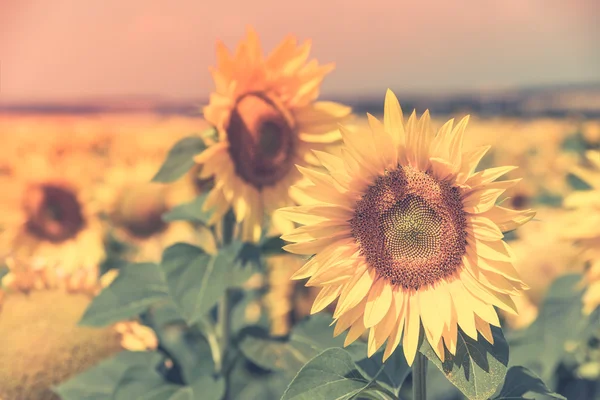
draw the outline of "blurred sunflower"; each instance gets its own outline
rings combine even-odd
[[[345,145],[341,158],[322,152],[314,152],[329,173],[322,173],[299,166],[301,173],[314,184],[302,190],[307,198],[314,198],[313,204],[286,208],[279,211],[295,222],[306,225],[281,238],[293,243],[284,247],[288,252],[313,256],[294,276],[295,280],[310,277],[306,285],[322,287],[311,312],[319,312],[337,299],[334,315],[336,335],[350,328],[344,344],[349,345],[370,328],[368,340],[368,356],[372,355],[387,341],[383,360],[390,356],[402,339],[405,356],[410,366],[415,358],[421,326],[437,356],[444,360],[444,345],[452,355],[456,352],[458,327],[475,340],[479,333],[491,343],[493,339],[490,325],[500,326],[494,306],[510,312],[517,310],[512,298],[526,288],[512,265],[513,256],[501,233],[513,229],[534,217],[534,211],[516,211],[497,206],[495,202],[515,181],[493,181],[516,167],[497,167],[473,173],[489,145],[464,152],[461,145],[468,117],[464,118],[453,129],[453,120],[443,124],[436,136],[430,127],[430,117],[427,111],[418,120],[415,113],[405,123],[398,100],[390,90],[386,94],[383,123],[368,114],[371,131],[353,132],[340,128]]]
[[[218,129],[219,139],[194,159],[203,166],[199,177],[203,179],[214,176],[215,184],[204,205],[204,210],[215,209],[211,223],[221,219],[231,207],[235,211],[237,222],[241,224],[241,235],[243,241],[259,241],[264,215],[282,206],[294,204],[288,189],[301,178],[294,164],[305,164],[312,155],[310,149],[322,147],[340,139],[336,124],[348,118],[352,112],[349,107],[333,102],[316,102],[322,80],[334,68],[332,64],[319,66],[316,60],[307,62],[311,45],[308,41],[299,46],[295,37],[288,37],[268,56],[264,58],[256,32],[248,28],[247,37],[238,45],[235,55],[231,55],[220,41],[217,45],[217,68],[210,69],[217,88],[210,96],[210,104],[203,109],[205,119]],[[273,217],[272,222],[281,232],[291,229],[294,225],[283,218]]]
[[[586,273],[587,289],[583,299],[585,312],[590,313],[600,306],[600,151],[590,151],[586,154],[588,166],[575,168],[572,172],[592,187],[591,190],[575,192],[565,199],[564,204],[566,208],[573,209],[569,223],[563,227],[563,237],[575,240],[577,244],[583,248],[583,259],[589,263]]]
[[[208,228],[200,226],[196,229],[189,223],[180,221],[168,223],[163,220],[162,215],[180,202],[180,192],[176,189],[179,183],[172,185],[166,185],[150,182],[153,176],[160,166],[161,158],[155,160],[150,159],[140,160],[134,164],[116,161],[105,171],[103,184],[99,186],[96,194],[108,216],[117,238],[127,243],[132,244],[136,251],[131,260],[139,262],[144,261],[160,261],[164,249],[170,245],[179,242],[198,243],[208,252],[217,251],[213,236]]]
[[[581,129],[583,137],[588,147],[593,148],[598,148],[600,144],[600,121],[595,121],[591,120],[587,121],[583,124]]]
[[[293,318],[294,306],[295,282],[290,280],[291,276],[302,266],[303,260],[299,257],[288,254],[270,256],[266,258],[268,282],[268,291],[265,297],[265,303],[268,310],[271,322],[271,334],[275,336],[284,336],[288,334],[290,329]]]
[[[527,224],[517,231],[517,238],[510,243],[514,254],[514,264],[522,279],[530,288],[525,295],[515,299],[518,309],[518,316],[502,312],[509,325],[514,328],[519,329],[527,326],[534,320],[548,288],[553,281],[562,274],[581,271],[583,266],[579,258],[579,252],[573,244],[563,239],[561,235],[565,226],[569,224],[567,215],[562,209],[543,207],[536,210],[536,220]]]
[[[569,223],[568,215],[561,209],[546,207],[536,209],[536,219],[517,231],[517,239],[511,242],[511,247],[515,256],[514,264],[522,279],[530,288],[525,295],[536,305],[540,305],[545,295],[546,290],[549,286],[559,275],[571,272],[575,272],[582,269],[582,265],[579,261],[579,251],[575,246],[562,238],[562,232]]]
[[[4,256],[8,255],[22,263],[33,265],[40,268],[57,268],[67,273],[83,268],[94,268],[104,256],[101,225],[97,217],[95,206],[91,200],[91,182],[97,172],[97,166],[92,159],[82,154],[67,154],[59,160],[47,157],[40,153],[31,153],[12,160],[13,174],[2,180],[3,194],[0,200],[0,249]]]
[[[525,209],[530,207],[538,201],[540,197],[562,197],[571,190],[567,178],[570,169],[579,157],[575,151],[565,151],[563,144],[575,130],[574,122],[568,120],[560,121],[545,119],[527,121],[499,118],[497,119],[475,119],[471,134],[467,135],[467,142],[474,145],[488,143],[493,145],[493,149],[486,158],[484,162],[496,165],[516,165],[528,185],[516,185],[506,191],[507,200],[504,204],[509,207],[519,209]],[[515,171],[507,174],[508,179],[513,179]]]

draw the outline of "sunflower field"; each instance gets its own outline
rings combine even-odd
[[[218,42],[215,66],[210,68],[215,89],[197,117],[144,115],[47,116],[3,115],[0,121],[0,383],[0,400],[230,400],[398,399],[459,400],[567,399],[600,400],[600,121],[581,117],[535,118],[441,115],[401,107],[401,93],[387,90],[372,113],[357,113],[348,105],[319,99],[321,83],[335,68],[310,58],[311,44],[289,36],[265,54],[255,31],[250,28],[233,52]]]

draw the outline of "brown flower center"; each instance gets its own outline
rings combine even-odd
[[[265,186],[272,186],[285,177],[293,166],[295,143],[295,133],[292,120],[283,107],[262,93],[249,93],[240,98],[232,112],[227,128],[227,133],[229,141],[229,151],[235,167],[236,172],[243,180],[259,189]]]
[[[393,284],[400,285],[406,289],[418,289],[423,286],[432,284],[451,275],[461,267],[466,248],[466,220],[458,188],[452,186],[446,182],[439,182],[429,174],[409,167],[400,167],[378,178],[357,203],[354,216],[350,221],[352,233],[369,265]]]
[[[141,239],[145,239],[162,232],[166,229],[167,225],[163,220],[162,216],[168,209],[164,195],[163,188],[157,185],[151,184],[141,184],[124,190],[118,205],[116,215],[117,222],[131,235]]]
[[[59,243],[75,237],[85,226],[85,221],[82,212],[81,206],[74,192],[70,189],[54,184],[43,184],[30,187],[25,196],[24,208],[28,218],[26,224],[27,230],[32,234],[42,239],[55,243]]]

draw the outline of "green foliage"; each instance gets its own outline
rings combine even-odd
[[[202,138],[198,136],[191,136],[182,139],[173,146],[169,152],[166,159],[152,180],[154,182],[167,183],[175,181],[191,169],[194,164],[194,156],[202,152],[206,147]],[[213,127],[209,130],[212,131]]]
[[[136,365],[126,370],[117,385],[113,394],[114,400],[128,400],[133,399],[156,400],[168,400],[173,398],[179,390],[178,385],[171,384],[167,383],[159,372],[154,368],[150,368],[146,365]]]
[[[571,274],[559,278],[552,284],[540,309],[538,317],[527,329],[509,334],[508,339],[511,349],[511,366],[525,366],[540,376],[542,380],[554,388],[557,383],[555,373],[559,365],[566,356],[566,343],[579,341],[585,333],[587,321],[582,314],[582,288],[578,286],[581,280],[581,275]]]
[[[174,244],[164,251],[161,266],[166,275],[167,284],[171,295],[181,314],[190,325],[196,323],[208,313],[216,304],[228,287],[236,287],[245,282],[253,272],[252,268],[244,267],[238,256],[243,246],[241,242],[236,242],[220,250],[217,255],[209,255],[198,247],[189,244],[181,243]]]
[[[285,340],[268,338],[264,333],[260,331],[243,335],[239,345],[241,351],[249,360],[267,370],[289,371],[294,373],[315,356],[327,348],[343,346],[343,338],[333,338],[332,331],[329,326],[331,317],[320,314],[305,320],[296,326],[289,338]]]
[[[182,221],[188,221],[207,225],[208,222],[212,213],[209,211],[203,211],[202,208],[208,194],[208,193],[199,196],[190,202],[178,205],[174,207],[163,215],[162,218],[165,222]]]
[[[101,262],[99,267],[100,271],[100,276],[112,269],[120,269],[130,263],[126,259],[134,250],[133,246],[120,240],[118,240],[114,233],[109,231],[105,236],[103,243],[106,254],[106,258]]]
[[[136,316],[147,309],[151,305],[159,301],[168,299],[168,290],[163,274],[158,265],[151,263],[140,263],[136,264],[130,264],[122,268],[116,279],[97,296],[93,300],[86,310],[79,325],[101,327],[129,318]]]
[[[151,352],[132,352],[124,351],[108,359],[103,361],[96,366],[72,378],[53,389],[64,400],[78,400],[82,399],[99,400],[113,400],[113,395],[126,373],[131,369],[145,368],[149,370],[153,369],[160,363],[163,358],[162,354]]]
[[[507,369],[508,359],[508,346],[500,328],[492,327],[494,343],[490,343],[479,334],[477,342],[458,329],[456,354],[452,355],[446,348],[444,363],[439,359],[427,341],[422,337],[419,349],[432,363],[436,365],[455,386],[471,400],[484,400],[490,397],[504,378]]]
[[[366,357],[367,345],[361,342],[347,348],[347,350],[352,356],[357,368],[363,375],[369,379],[376,380],[377,384],[391,392],[397,395],[406,379],[410,374],[411,369],[408,365],[405,358],[402,347],[398,347],[386,362],[383,364],[383,349],[378,351],[371,357]]]
[[[4,276],[5,276],[10,272],[9,268],[5,265],[0,265],[0,281],[2,280]]]
[[[341,399],[351,399],[364,390],[369,386],[369,382],[357,369],[350,354],[345,350],[337,348],[332,348],[324,351],[315,357],[302,367],[283,395],[282,400]]]
[[[537,397],[525,397],[525,395],[530,396],[534,394],[541,395],[546,395],[552,399],[566,400],[566,398],[553,392],[549,389],[546,386],[542,380],[532,372],[523,367],[511,367],[508,371],[500,392],[493,400],[505,400],[528,399],[533,399]]]
[[[260,244],[261,253],[265,255],[285,254],[285,251],[282,250],[282,248],[286,243],[279,237],[264,237]]]
[[[295,324],[289,335],[283,338],[269,337],[269,320],[262,313],[258,321],[246,317],[247,307],[262,299],[262,289],[241,287],[254,272],[263,271],[264,257],[281,253],[281,238],[263,236],[258,244],[241,243],[233,238],[235,219],[231,212],[224,220],[224,244],[214,256],[191,244],[177,243],[164,250],[161,263],[124,264],[119,248],[115,252],[113,267],[121,269],[118,277],[93,300],[81,320],[82,325],[103,326],[134,317],[155,331],[160,344],[156,352],[124,352],[75,377],[55,389],[63,399],[86,399],[219,400],[242,398],[246,400],[295,399],[409,399],[413,379],[400,345],[384,364],[382,349],[367,358],[367,344],[359,340],[343,350],[344,334],[333,338],[332,315],[320,313]],[[459,329],[456,355],[445,350],[445,359],[442,363],[426,340],[420,338],[419,349],[430,361],[427,383],[428,400],[490,399],[495,400],[586,398],[600,400],[600,384],[595,383],[600,373],[600,309],[589,318],[582,315],[580,275],[570,275],[559,279],[553,284],[535,322],[527,329],[507,335],[512,350],[509,365],[508,344],[499,328],[492,328],[495,343],[491,344],[480,336],[474,341]],[[206,196],[201,196],[189,203],[181,205],[163,216],[166,221],[184,220],[204,224],[209,216],[200,209]]]

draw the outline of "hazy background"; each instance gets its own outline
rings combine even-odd
[[[334,61],[338,68],[325,81],[322,92],[325,97],[383,96],[385,89],[391,87],[400,94],[439,95],[513,88],[579,84],[580,88],[600,81],[600,6],[597,0],[531,0],[395,1],[373,0],[362,2],[312,0],[292,1],[264,0],[245,1],[217,0],[113,0],[93,1],[71,0],[0,0],[0,100],[4,105],[19,102],[61,102],[82,99],[130,96],[151,96],[179,100],[204,98],[213,87],[207,68],[215,63],[215,40],[221,38],[231,49],[244,34],[247,23],[255,26],[266,50],[271,50],[288,32],[313,41],[313,55],[322,63]]]

